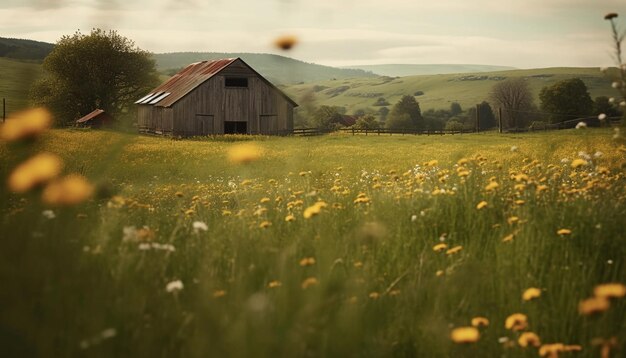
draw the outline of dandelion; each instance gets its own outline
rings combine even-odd
[[[15,114],[15,115],[7,119],[5,123],[0,127],[0,139],[9,142],[36,137],[48,129],[49,129],[52,123],[52,117],[49,111],[42,108],[35,108]]]
[[[433,250],[436,252],[440,252],[446,250],[448,247],[448,245],[444,243],[441,243],[434,246],[433,245]]]
[[[456,246],[446,251],[447,256],[448,255],[452,255],[457,253],[461,251],[463,247],[459,245],[460,246]]]
[[[303,216],[305,219],[309,219],[314,216],[318,215],[320,213],[323,206],[318,204],[319,203],[316,203],[311,206],[307,207],[303,212]]]
[[[564,236],[570,235],[573,232],[569,229],[564,228],[557,230],[557,235]]]
[[[626,285],[619,283],[607,283],[599,285],[594,288],[594,294],[596,297],[607,298],[623,298],[626,294]]]
[[[233,145],[228,151],[227,155],[228,159],[231,163],[238,164],[247,164],[259,160],[262,156],[262,149],[254,144],[244,143],[246,144],[241,144]]]
[[[561,343],[554,343],[552,344],[547,344],[541,345],[540,349],[539,350],[539,355],[542,357],[554,358],[558,358],[559,357],[559,353],[564,351],[564,347],[566,347]]]
[[[275,280],[268,282],[268,288],[277,288],[282,286],[282,283],[279,281]]]
[[[480,210],[488,206],[488,203],[486,201],[482,201],[480,202],[476,205],[476,209]]]
[[[42,201],[51,205],[75,205],[83,202],[91,197],[95,189],[83,176],[76,174],[72,174],[48,184],[42,194]]]
[[[274,45],[278,48],[285,51],[292,49],[298,42],[298,38],[292,35],[285,35],[279,37],[274,40]]]
[[[308,266],[314,265],[316,262],[315,258],[313,257],[307,257],[300,260],[299,265],[303,267]]]
[[[315,286],[319,284],[319,281],[314,277],[309,277],[303,281],[301,285],[302,289],[306,289],[310,287]]]
[[[371,299],[376,300],[380,298],[380,293],[376,292],[373,292],[369,293],[368,297]]]
[[[532,300],[541,296],[541,290],[537,288],[532,287],[527,289],[523,292],[523,293],[522,297],[524,301],[528,301]]]
[[[41,153],[26,161],[13,170],[8,180],[8,186],[10,190],[16,193],[23,193],[40,184],[42,184],[54,178],[60,174],[62,167],[62,161],[58,156],[48,153]]]
[[[578,122],[578,123],[575,127],[575,129],[583,129],[587,128],[587,124],[588,123],[580,121],[582,122]]]
[[[577,169],[583,166],[585,166],[589,165],[588,161],[584,159],[579,158],[572,160],[571,164],[570,164],[573,169]]]
[[[506,236],[502,239],[502,242],[512,242],[514,238],[514,234],[510,234]]]
[[[208,231],[208,227],[207,224],[201,221],[194,221],[192,225],[193,229],[195,233],[199,233],[201,231]]]
[[[213,295],[214,298],[220,298],[226,296],[227,292],[224,290],[218,290],[214,292]]]
[[[531,346],[538,347],[541,345],[541,341],[539,337],[536,333],[532,332],[523,332],[518,339],[518,344],[522,347],[526,347]]]
[[[170,281],[166,286],[166,291],[170,293],[176,293],[180,291],[184,288],[184,286],[181,280]]]
[[[432,160],[426,163],[424,164],[427,166],[433,167],[438,165],[438,160]]]
[[[472,326],[475,327],[486,327],[489,325],[489,321],[487,318],[478,316],[480,317],[476,317],[472,318],[471,323]]]
[[[292,222],[296,220],[295,216],[291,214],[290,214],[286,216],[285,219],[286,222]]]
[[[442,270],[437,270],[436,272],[436,276],[439,277],[443,276],[446,273]]]
[[[456,343],[473,343],[478,341],[480,337],[479,331],[474,327],[460,327],[452,330],[451,335],[451,340]]]
[[[510,225],[512,225],[519,222],[519,217],[515,216],[510,216],[512,217],[507,218],[507,223]]]
[[[269,227],[273,224],[269,221],[264,221],[259,224],[259,228],[260,228],[264,229]]]
[[[527,316],[518,312],[507,317],[505,321],[505,328],[510,330],[517,331],[521,331],[526,329],[528,325],[528,323]]]
[[[580,302],[578,308],[580,315],[589,315],[603,312],[609,309],[610,303],[606,297],[591,297],[593,298],[586,299]]]
[[[486,191],[492,191],[498,188],[499,186],[499,184],[495,181],[491,181],[485,188]]]

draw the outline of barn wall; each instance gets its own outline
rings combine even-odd
[[[172,135],[172,119],[173,117],[171,108],[158,107],[150,105],[140,105],[138,109],[138,128],[140,132],[145,132]]]

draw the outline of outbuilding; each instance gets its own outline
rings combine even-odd
[[[78,126],[98,128],[111,125],[114,121],[113,117],[108,114],[102,109],[97,109],[83,117],[79,118],[76,122]]]
[[[144,132],[185,137],[218,134],[290,134],[293,130],[293,109],[298,105],[270,82],[253,69],[240,58],[232,58],[192,63],[158,87],[136,102],[138,106],[138,127],[140,132]]]

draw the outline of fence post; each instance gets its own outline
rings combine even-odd
[[[477,104],[476,107],[476,132],[478,133],[480,130],[480,104]]]
[[[501,133],[503,132],[502,121],[502,109],[500,106],[498,109],[498,123],[499,133]]]
[[[3,113],[2,117],[3,123],[5,122],[6,118],[6,100],[7,99],[3,98]]]
[[[377,130],[378,134],[379,136],[380,134],[380,129]]]

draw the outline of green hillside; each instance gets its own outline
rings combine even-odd
[[[511,70],[515,69],[514,67],[506,66],[478,65],[472,64],[384,64],[380,65],[369,65],[347,66],[342,68],[360,69],[381,75],[388,76],[401,77],[417,75],[454,74],[461,73],[487,72]]]
[[[0,57],[13,58],[13,59],[42,61],[52,50],[54,46],[53,44],[37,41],[21,39],[5,38],[0,37]]]
[[[589,88],[592,98],[602,95],[610,96],[615,94],[610,81],[596,68],[546,68],[543,69],[517,70],[463,74],[429,75],[404,77],[398,78],[386,77],[323,81],[286,87],[283,89],[297,101],[305,94],[310,92],[314,93],[318,104],[345,106],[349,114],[360,108],[369,108],[376,110],[381,107],[372,106],[379,97],[383,97],[392,105],[397,102],[403,95],[414,94],[420,91],[425,94],[416,96],[422,109],[441,109],[448,108],[452,102],[459,102],[464,109],[488,99],[493,85],[499,81],[509,77],[527,77],[538,104],[538,94],[542,87],[553,84],[558,81],[575,77],[581,78]]]
[[[270,54],[236,53],[190,52],[182,52],[179,53],[154,54],[158,70],[172,74],[188,64],[205,60],[240,57],[258,72],[271,81],[280,84],[291,84],[305,82],[321,81],[335,79],[358,78],[374,78],[378,75],[363,70],[355,69],[344,69],[308,63],[287,57]]]
[[[41,74],[41,65],[37,63],[27,62],[0,57],[0,68],[2,71],[0,78],[0,98],[6,99],[8,113],[24,108],[28,103],[28,93],[30,86]]]

